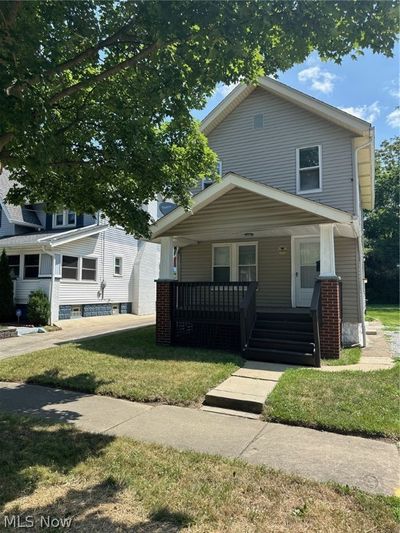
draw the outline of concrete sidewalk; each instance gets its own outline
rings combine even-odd
[[[151,405],[24,384],[0,382],[0,410],[38,416],[51,420],[72,423],[82,430],[129,437],[139,440],[167,445],[180,449],[188,449],[230,457],[237,457],[255,464],[261,464],[320,481],[333,481],[376,493],[392,494],[399,485],[399,477],[397,447],[394,443],[337,434],[253,420],[187,408],[163,405]]]
[[[0,341],[0,360],[6,358],[52,347],[67,342],[86,338],[99,336],[111,333],[150,325],[155,323],[155,315],[148,315],[140,316],[129,314],[116,315],[99,317],[92,317],[61,321],[57,323],[62,329],[59,331],[15,337]]]

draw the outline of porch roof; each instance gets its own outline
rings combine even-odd
[[[173,237],[176,243],[181,246],[196,242],[226,239],[239,239],[254,238],[283,233],[296,234],[303,232],[312,233],[312,228],[317,229],[319,224],[337,222],[338,228],[346,226],[350,237],[357,233],[357,229],[352,225],[356,223],[351,214],[245,178],[230,172],[221,181],[210,186],[195,196],[191,210],[186,212],[181,206],[165,216],[151,226],[152,240],[157,243],[161,237]]]

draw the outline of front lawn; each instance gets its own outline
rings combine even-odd
[[[345,433],[353,433],[368,436],[380,436],[395,438],[400,436],[400,426],[399,365],[391,369],[366,372],[358,371],[328,372],[307,369],[291,370],[286,371],[267,400],[265,408],[265,418],[273,421]]]
[[[0,504],[2,508],[1,524],[13,515],[32,516],[36,526],[35,531],[41,530],[40,517],[73,520],[64,530],[110,533],[117,531],[158,532],[168,533],[181,531],[242,533],[247,532],[327,532],[374,531],[394,533],[399,529],[396,520],[396,498],[372,495],[343,487],[308,481],[263,467],[253,466],[238,460],[233,460],[192,452],[181,452],[161,446],[136,442],[130,439],[80,432],[70,425],[51,424],[36,418],[4,415],[0,414]]]
[[[398,307],[391,305],[370,305],[367,307],[366,320],[368,321],[375,320],[379,320],[384,325],[386,329],[394,331],[399,329],[400,325],[400,312]]]
[[[322,359],[321,362],[322,365],[333,366],[342,366],[347,365],[356,364],[360,361],[361,355],[361,348],[356,346],[357,347],[346,348],[342,348],[339,359]]]
[[[72,343],[0,361],[0,380],[27,382],[105,395],[143,402],[161,402],[180,405],[187,405],[200,401],[207,391],[231,375],[242,363],[242,358],[226,352],[192,348],[156,346],[154,326],[137,330],[110,335],[95,339]]]

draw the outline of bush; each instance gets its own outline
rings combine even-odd
[[[4,248],[0,258],[0,322],[7,322],[15,319],[13,297],[13,285],[9,266],[7,257]]]
[[[36,326],[44,325],[48,324],[49,319],[50,315],[50,303],[46,294],[43,290],[39,289],[30,293],[28,302],[27,307],[27,317],[28,321]]]

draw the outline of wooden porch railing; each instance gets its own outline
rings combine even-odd
[[[240,316],[240,305],[246,295],[249,288],[252,284],[251,282],[177,282],[172,282],[173,286],[172,307],[172,316],[173,320],[213,321],[227,323],[235,323],[239,324]]]
[[[247,345],[253,329],[256,319],[256,296],[257,282],[251,282],[248,288],[245,296],[240,304],[240,322],[241,344],[241,349],[243,352]]]
[[[314,353],[315,366],[320,368],[321,364],[320,334],[320,328],[322,321],[322,315],[321,292],[321,285],[318,279],[315,283],[310,307],[310,311],[312,319],[314,339],[315,346]]]

